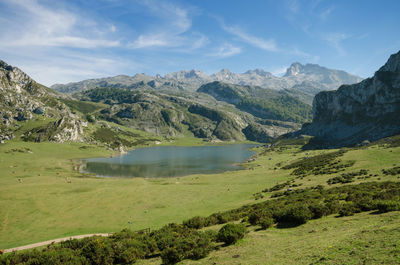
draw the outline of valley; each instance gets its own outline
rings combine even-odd
[[[95,147],[84,144],[30,143],[15,141],[2,145],[0,150],[1,168],[1,208],[6,210],[1,214],[2,234],[0,245],[3,249],[72,235],[118,231],[124,228],[135,230],[147,228],[156,229],[172,222],[181,222],[195,216],[206,216],[210,214],[270,200],[270,196],[291,187],[290,190],[304,189],[321,185],[328,188],[344,185],[340,184],[329,185],[328,180],[343,173],[366,170],[369,174],[355,177],[351,184],[375,181],[398,181],[398,175],[384,174],[382,170],[397,167],[400,148],[388,140],[365,147],[349,149],[340,157],[341,162],[354,161],[353,165],[338,173],[322,174],[308,174],[304,177],[294,175],[285,166],[309,156],[313,157],[324,154],[337,152],[334,150],[303,151],[300,149],[302,141],[282,143],[273,148],[260,147],[256,149],[258,155],[256,160],[245,164],[245,169],[209,175],[193,175],[176,178],[145,179],[141,178],[126,179],[122,178],[111,179],[82,174],[74,169],[74,161],[79,158],[110,154],[114,153],[100,147]],[[303,260],[316,260],[316,256],[325,255],[325,246],[334,257],[341,250],[327,248],[334,244],[330,238],[316,248],[312,248],[313,236],[323,236],[327,233],[336,233],[335,225],[340,227],[336,245],[346,242],[350,230],[356,234],[362,226],[369,231],[381,221],[382,215],[355,214],[354,217],[337,218],[330,216],[306,224],[297,228],[284,229],[274,228],[262,232],[252,231],[241,244],[211,253],[209,257],[200,262],[232,262],[232,256],[239,255],[238,262],[261,262],[266,258],[270,261],[284,260],[282,254],[287,247],[288,238],[296,235],[299,239],[298,244],[307,237],[310,243],[308,252],[302,252],[300,245],[290,245],[300,251],[286,257],[288,260],[299,257]],[[268,251],[266,256],[255,249],[253,244],[258,244],[261,249],[267,242],[274,243],[274,252]],[[387,215],[387,229],[396,228],[395,224],[389,221],[398,219],[397,213]],[[289,186],[277,190],[274,186],[289,181]],[[386,260],[383,248],[379,257],[374,257],[378,261]],[[363,257],[364,250],[357,253]],[[149,262],[160,263],[157,259]],[[253,250],[260,254],[253,255]],[[329,227],[326,233],[324,227]],[[342,227],[344,221],[347,225]],[[369,236],[365,234],[361,238]]]
[[[282,263],[299,259],[301,264],[353,263],[358,259],[370,264],[379,263],[397,264],[399,260],[396,236],[400,235],[396,222],[399,218],[400,136],[393,118],[398,114],[397,92],[400,60],[398,52],[371,78],[356,84],[343,85],[338,90],[317,93],[312,107],[302,99],[306,98],[301,89],[276,89],[217,81],[203,84],[199,81],[197,90],[155,89],[141,83],[134,86],[110,85],[74,90],[63,94],[39,84],[17,68],[1,62],[1,85],[0,204],[0,248],[5,249],[64,237],[97,233],[112,234],[107,237],[92,237],[53,244],[38,250],[28,250],[0,256],[0,264],[17,264],[38,261],[39,265],[52,259],[56,263],[129,264],[211,264],[261,264]],[[255,156],[242,158],[241,169],[208,174],[176,172],[166,178],[147,175],[106,178],[82,170],[82,159],[113,157],[117,160],[124,160],[119,155],[134,149],[183,146],[203,149],[228,146],[236,156],[238,144],[254,144]],[[294,64],[285,77],[302,74],[302,66]],[[317,68],[317,75],[321,67],[307,65],[307,72]],[[369,255],[368,247],[373,248],[373,256]],[[379,113],[377,118],[370,113]]]

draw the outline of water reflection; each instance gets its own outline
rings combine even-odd
[[[235,164],[243,162],[255,153],[248,149],[255,145],[243,144],[231,144],[233,145],[217,146],[185,147],[167,146],[161,146],[145,148],[139,148],[129,152],[125,155],[108,158],[85,159],[86,167],[85,171],[95,173],[102,176],[119,177],[173,177],[201,173],[206,174],[224,172],[222,171],[241,169]]]

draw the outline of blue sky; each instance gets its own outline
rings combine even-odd
[[[150,75],[161,74],[186,69],[198,69],[210,74],[226,68],[236,72],[243,72],[249,69],[260,68],[279,75],[293,62],[316,63],[331,68],[344,70],[362,77],[371,76],[387,59],[389,55],[400,50],[400,0],[373,1],[349,0],[288,0],[284,1],[266,0],[229,0],[136,0],[0,0],[0,59],[19,67],[38,81],[46,85],[121,74],[145,73]]]

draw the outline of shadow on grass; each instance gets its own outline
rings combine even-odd
[[[302,225],[303,224],[294,223],[284,222],[280,222],[278,223],[277,223],[276,227],[280,229],[294,228]]]

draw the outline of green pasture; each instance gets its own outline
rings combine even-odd
[[[268,151],[258,147],[259,155],[255,161],[245,164],[243,170],[210,175],[193,175],[177,178],[148,179],[140,178],[125,179],[121,178],[98,178],[89,174],[83,174],[76,170],[80,158],[108,156],[116,153],[103,147],[79,143],[33,143],[18,141],[12,141],[0,145],[0,248],[8,248],[73,235],[118,231],[127,227],[132,229],[157,228],[171,222],[179,222],[197,215],[204,216],[220,211],[225,211],[242,205],[256,202],[253,194],[293,178],[301,188],[323,184],[333,175],[308,176],[300,180],[291,175],[291,170],[280,169],[284,165],[302,158],[335,150],[302,151],[296,146]],[[345,169],[348,173],[363,168],[379,175],[366,180],[356,180],[356,183],[362,181],[397,180],[397,176],[383,176],[380,169],[392,167],[399,162],[400,148],[389,148],[373,146],[363,150],[351,150],[343,155],[342,160],[356,160],[355,166]],[[173,140],[175,144],[192,144],[194,140],[182,138]],[[261,200],[269,199],[271,193],[263,193]]]

